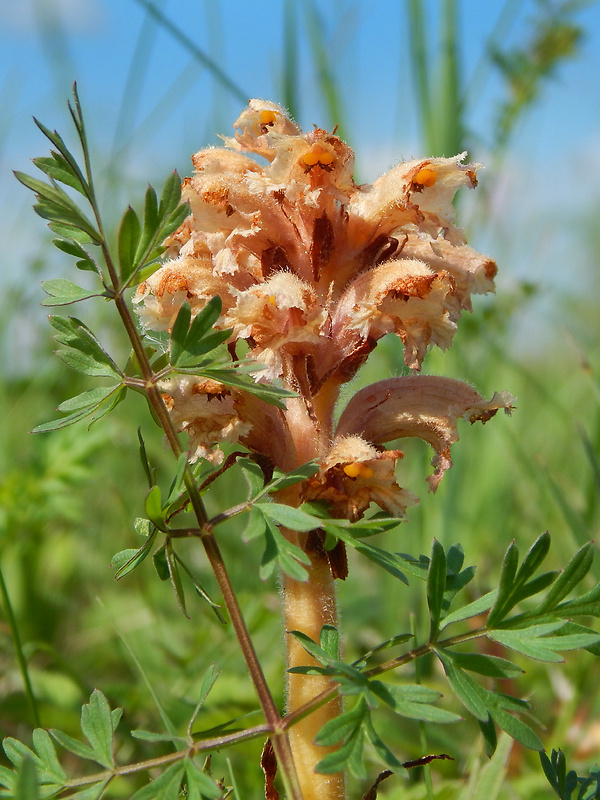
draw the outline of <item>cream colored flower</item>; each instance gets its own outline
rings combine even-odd
[[[177,431],[187,431],[190,439],[188,447],[191,463],[202,457],[215,464],[220,464],[223,459],[223,454],[218,445],[223,442],[236,442],[251,431],[251,422],[244,420],[241,415],[243,400],[239,393],[233,392],[222,383],[209,379],[199,379],[192,376],[180,376],[162,381],[160,386],[165,404],[170,412]]]
[[[403,455],[401,451],[378,450],[359,436],[344,436],[336,440],[331,449],[323,459],[319,473],[309,480],[304,491],[304,499],[309,500],[327,500],[330,505],[330,512],[334,517],[355,520],[359,519],[372,502],[391,515],[397,517],[403,517],[407,507],[416,503],[417,499],[412,493],[401,488],[395,481],[394,473],[396,462]]]
[[[162,389],[178,430],[189,432],[191,457],[219,461],[219,441],[240,442],[286,471],[312,458],[320,459],[321,471],[299,487],[297,500],[328,500],[332,515],[358,520],[372,503],[399,517],[417,499],[395,481],[395,466],[402,452],[383,448],[387,442],[414,435],[424,439],[435,449],[430,487],[434,491],[450,463],[450,445],[458,439],[458,419],[487,421],[500,407],[509,413],[514,399],[504,392],[488,402],[467,385],[458,381],[417,375],[380,381],[354,395],[334,427],[334,409],[341,390],[385,334],[394,333],[403,344],[405,365],[417,373],[430,347],[449,348],[463,311],[471,311],[471,294],[494,292],[495,262],[467,247],[463,231],[455,226],[454,195],[460,187],[475,188],[477,165],[463,164],[464,154],[449,158],[418,159],[400,164],[371,184],[358,185],[353,180],[354,153],[339,137],[320,128],[304,133],[275,103],[253,99],[234,124],[235,136],[224,139],[225,148],[206,148],[193,156],[194,174],[183,182],[183,195],[192,213],[166,243],[169,261],[139,287],[135,301],[143,325],[154,330],[171,330],[181,304],[188,301],[195,316],[215,294],[222,298],[223,312],[215,327],[232,330],[229,352],[242,340],[261,367],[257,380],[279,380],[299,394],[281,411],[248,394],[205,379],[188,377],[167,380]]]

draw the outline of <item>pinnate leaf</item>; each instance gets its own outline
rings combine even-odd
[[[102,765],[109,769],[114,768],[114,760],[112,750],[112,743],[113,727],[110,707],[106,698],[97,688],[91,695],[89,703],[82,706],[81,721],[81,728],[83,733],[94,751],[94,758]]]
[[[50,296],[42,301],[41,306],[58,306],[72,304],[93,297],[100,296],[101,292],[91,292],[66,279],[50,279],[42,282],[42,289]]]

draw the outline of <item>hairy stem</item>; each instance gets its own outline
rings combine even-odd
[[[334,584],[327,558],[316,533],[309,533],[302,543],[298,534],[292,531],[286,531],[287,538],[295,544],[302,547],[311,559],[308,582],[301,583],[285,575],[283,582],[284,622],[286,631],[299,630],[318,642],[322,625],[337,625],[337,609]],[[340,696],[336,695],[292,727],[289,732],[291,745],[304,800],[343,800],[345,793],[344,774],[340,773],[327,775],[315,773],[315,766],[332,748],[321,747],[314,744],[315,736],[327,721],[339,715],[342,709]],[[292,713],[332,687],[329,677],[287,673],[287,699],[288,713]],[[288,668],[318,664],[302,647],[294,637],[287,635],[287,656]]]

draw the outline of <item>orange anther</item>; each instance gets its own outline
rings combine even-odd
[[[303,162],[308,166],[314,166],[320,161],[319,154],[314,152],[308,151],[302,158]]]
[[[312,167],[319,163],[322,166],[328,166],[333,163],[335,159],[335,155],[328,150],[322,147],[319,143],[315,143],[310,150],[306,152],[302,158],[302,160],[307,167]]]
[[[362,477],[368,479],[372,477],[374,473],[373,469],[365,464],[360,462],[353,462],[343,467],[343,470],[346,475],[351,478]]]
[[[423,167],[418,171],[413,180],[415,183],[425,187],[429,187],[433,186],[436,182],[437,178],[437,173],[435,170],[425,167]]]
[[[343,471],[348,477],[355,478],[361,473],[361,465],[357,462],[353,462],[343,467]]]
[[[275,111],[269,110],[262,110],[260,113],[260,121],[261,125],[272,125],[275,123],[277,114]]]

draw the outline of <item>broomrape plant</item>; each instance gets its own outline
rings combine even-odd
[[[514,542],[506,552],[498,588],[463,607],[451,608],[456,596],[474,577],[458,544],[446,550],[434,539],[430,556],[413,557],[384,550],[367,541],[373,534],[397,527],[416,497],[396,481],[402,451],[384,446],[410,436],[425,440],[434,450],[429,489],[434,492],[451,463],[450,448],[459,438],[459,420],[487,422],[501,409],[510,414],[515,399],[503,390],[488,400],[460,380],[417,374],[430,347],[449,348],[462,312],[471,310],[471,294],[494,291],[495,262],[471,249],[454,221],[453,200],[457,189],[477,187],[476,167],[461,156],[405,161],[368,186],[353,181],[354,152],[339,137],[319,128],[305,134],[275,103],[253,99],[234,124],[235,136],[193,155],[194,175],[181,183],[173,174],[159,197],[149,188],[141,220],[131,207],[123,214],[115,252],[108,242],[95,194],[83,120],[76,91],[71,112],[85,159],[81,167],[58,134],[37,123],[56,149],[34,162],[50,183],[19,174],[18,178],[38,195],[36,209],[58,236],[54,245],[77,260],[77,267],[97,274],[98,290],[89,292],[67,280],[45,281],[46,305],[67,305],[99,295],[114,302],[133,349],[128,363],[121,368],[79,318],[51,317],[62,359],[82,373],[112,379],[111,385],[91,389],[59,406],[68,416],[35,429],[46,432],[85,419],[95,421],[118,404],[130,389],[143,394],[178,463],[167,497],[163,497],[150,469],[145,519],[135,521],[146,542],[113,557],[119,579],[141,564],[151,552],[160,577],[170,580],[183,611],[187,608],[180,573],[192,574],[175,549],[179,538],[196,538],[205,550],[262,708],[264,723],[232,734],[225,727],[206,740],[190,732],[217,674],[206,673],[201,700],[185,735],[165,737],[175,745],[173,754],[130,765],[116,764],[111,740],[120,715],[97,690],[81,713],[86,745],[58,731],[35,730],[32,749],[10,738],[3,745],[16,770],[1,769],[2,797],[101,798],[114,777],[163,766],[163,772],[133,794],[133,799],[227,797],[231,790],[212,779],[204,754],[255,737],[267,739],[262,760],[267,800],[279,798],[279,781],[290,800],[342,800],[349,772],[366,785],[364,797],[373,800],[383,779],[448,753],[404,763],[377,734],[371,713],[382,704],[400,716],[430,723],[459,723],[458,715],[436,705],[440,693],[399,676],[394,684],[378,678],[434,653],[459,701],[478,721],[490,756],[496,747],[496,725],[530,749],[543,749],[537,734],[514,714],[529,710],[529,703],[482,686],[471,673],[494,678],[514,677],[522,671],[508,660],[455,647],[483,637],[536,660],[560,661],[559,651],[583,648],[598,653],[600,635],[571,619],[576,615],[600,616],[600,584],[578,599],[565,599],[591,568],[592,545],[584,546],[561,573],[536,574],[549,550],[549,534],[541,535],[521,562]],[[401,631],[352,664],[341,661],[335,581],[350,579],[346,547],[352,548],[401,581],[424,581],[431,629],[425,642]],[[252,643],[221,552],[218,524],[238,516],[247,546],[263,541],[260,578],[281,574],[283,618],[287,649],[286,710],[277,708]],[[409,374],[382,380],[360,390],[339,409],[339,395],[386,333],[399,338]],[[238,467],[250,485],[248,500],[209,518],[202,495],[220,474]],[[101,765],[103,772],[70,780],[57,758],[54,743]],[[362,754],[368,742],[387,769],[370,782]],[[60,184],[83,194],[92,212],[88,217]],[[376,655],[389,646],[403,649],[394,659],[374,665]],[[544,591],[544,596],[515,613],[515,606]],[[151,742],[165,736],[136,732]]]

